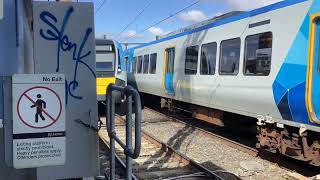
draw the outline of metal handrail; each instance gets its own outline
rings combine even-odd
[[[110,179],[115,179],[115,140],[123,148],[126,156],[126,179],[132,180],[132,159],[138,158],[140,153],[141,147],[141,104],[139,92],[130,86],[123,87],[111,84],[106,88],[106,98],[107,104],[106,109],[107,121],[107,129],[110,140]],[[121,93],[121,95],[125,97],[126,109],[126,143],[122,142],[116,134],[115,127],[115,102],[114,91],[117,91]],[[134,150],[132,147],[132,102],[134,103],[135,121],[135,141]]]

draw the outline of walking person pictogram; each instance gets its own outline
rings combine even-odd
[[[38,120],[39,115],[40,117],[44,122],[45,119],[42,113],[43,109],[46,109],[46,103],[45,101],[41,99],[41,94],[37,94],[37,98],[38,98],[36,102],[31,106],[29,107],[33,108],[36,107],[35,121],[37,124]]]

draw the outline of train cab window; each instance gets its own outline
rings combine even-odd
[[[154,53],[150,55],[150,64],[149,73],[151,74],[155,74],[156,73],[156,69],[157,55],[158,54]]]
[[[97,44],[96,47],[96,71],[99,72],[109,72],[114,71],[115,53],[114,46],[111,44]]]
[[[149,63],[149,55],[144,55],[144,59],[143,62],[144,60],[143,65],[143,73],[146,74],[148,73]]]
[[[185,66],[185,74],[196,74],[197,72],[198,56],[198,54],[199,46],[190,46],[192,47],[187,47],[186,49]]]
[[[244,71],[244,75],[268,76],[270,72],[271,63],[272,45],[272,34],[271,32],[268,32],[264,33],[247,36],[245,43],[245,50]]]
[[[201,56],[200,73],[202,75],[215,75],[216,59],[217,43],[208,43],[210,44],[206,44],[202,45],[201,50]]]
[[[235,39],[232,39],[223,41],[221,42],[220,51],[220,57],[219,70],[219,74],[224,75],[237,75],[239,71],[240,50],[241,42],[240,37]]]
[[[132,67],[132,73],[136,73],[137,61],[137,57],[135,57],[133,58]]]
[[[138,56],[137,67],[137,73],[142,73],[142,62],[143,64],[142,60],[142,56]]]

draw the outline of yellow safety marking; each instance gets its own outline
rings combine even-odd
[[[97,90],[97,95],[105,95],[106,91],[106,87],[111,83],[115,83],[116,79],[115,77],[103,77],[101,78],[96,78]]]
[[[320,124],[320,120],[318,120],[315,114],[313,107],[312,97],[313,73],[314,58],[315,44],[315,32],[317,27],[316,26],[315,20],[320,17],[320,13],[318,13],[310,16],[310,22],[309,39],[308,58],[307,73],[306,98],[306,102],[308,114],[310,121],[315,123]]]

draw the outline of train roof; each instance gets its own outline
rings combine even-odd
[[[214,20],[213,22],[190,30],[185,31],[175,34],[170,33],[166,36],[158,40],[152,41],[148,43],[128,49],[128,50],[137,49],[147,46],[159,43],[165,41],[173,39],[186,35],[201,31],[210,28],[219,26],[233,22],[235,22],[246,18],[251,17],[262,14],[272,11],[290,6],[304,2],[308,1],[310,0],[284,0],[277,3],[276,3],[263,7],[249,11],[245,12],[232,14],[231,16],[227,16],[227,17]]]
[[[95,41],[97,45],[113,44],[114,44],[114,41],[110,39],[102,39],[96,38]]]
[[[197,28],[203,26],[210,24],[216,21],[228,18],[234,16],[238,15],[244,12],[245,11],[233,11],[217,16],[216,16],[207,20],[205,20],[201,22],[194,24],[191,25],[177,30],[164,35],[159,38],[163,38],[171,36],[184,32],[192,30]]]

